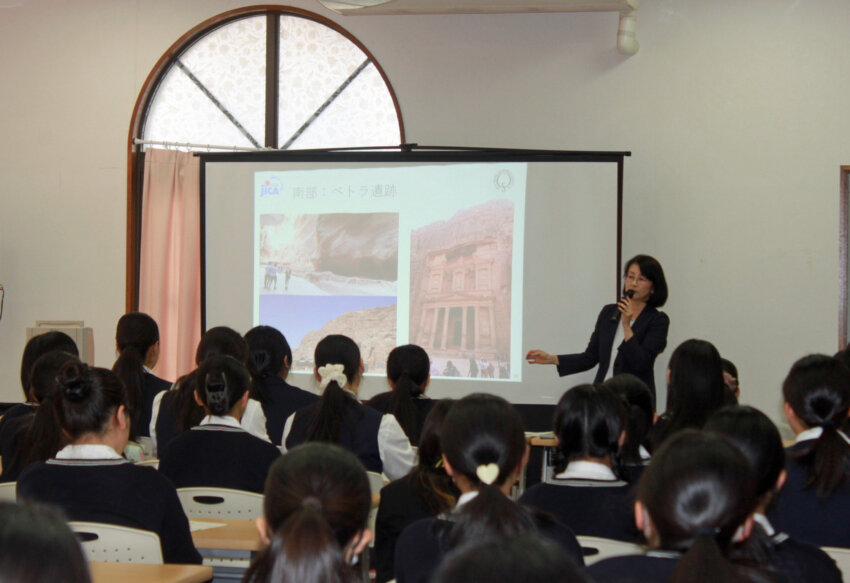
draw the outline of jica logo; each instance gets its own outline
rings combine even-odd
[[[264,180],[260,185],[259,197],[270,196],[276,196],[281,194],[283,188],[281,183],[279,179],[275,178]]]

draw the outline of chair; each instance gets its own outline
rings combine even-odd
[[[163,563],[160,539],[158,535],[150,531],[102,523],[81,522],[71,521],[68,525],[76,534],[82,545],[89,561],[159,564]]]
[[[206,487],[188,487],[177,489],[178,496],[186,513],[189,518],[217,518],[251,520],[261,517],[263,513],[263,495],[252,492],[223,488]]]
[[[835,562],[842,574],[842,579],[850,581],[850,549],[846,548],[828,547],[821,547],[821,549],[829,555]]]
[[[603,559],[616,556],[643,554],[645,549],[638,544],[592,536],[584,535],[578,535],[576,538],[580,544],[584,553],[585,565],[589,566]]]
[[[16,482],[7,482],[3,483],[0,483],[0,501],[11,502],[16,502]]]

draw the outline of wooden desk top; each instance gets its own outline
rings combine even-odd
[[[121,563],[89,562],[93,583],[201,583],[211,580],[213,576],[213,567],[197,565],[167,564],[161,565],[153,564]]]
[[[214,549],[225,550],[258,551],[264,547],[254,521],[248,520],[206,519],[191,518],[190,522],[204,522],[225,524],[223,526],[201,530],[192,531],[192,538],[197,549]]]
[[[532,446],[551,447],[557,446],[557,440],[554,436],[552,437],[532,436],[527,438],[528,444]]]

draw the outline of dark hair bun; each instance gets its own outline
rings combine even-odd
[[[71,402],[79,402],[87,398],[91,390],[91,388],[84,378],[89,367],[84,363],[78,362],[69,362],[61,368],[58,374],[58,384],[64,398]]]

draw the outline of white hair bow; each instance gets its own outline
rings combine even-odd
[[[336,381],[341,388],[345,386],[347,382],[347,378],[344,373],[344,365],[340,364],[327,364],[327,365],[319,367],[317,371],[320,377],[320,387],[323,391],[331,381]]]

